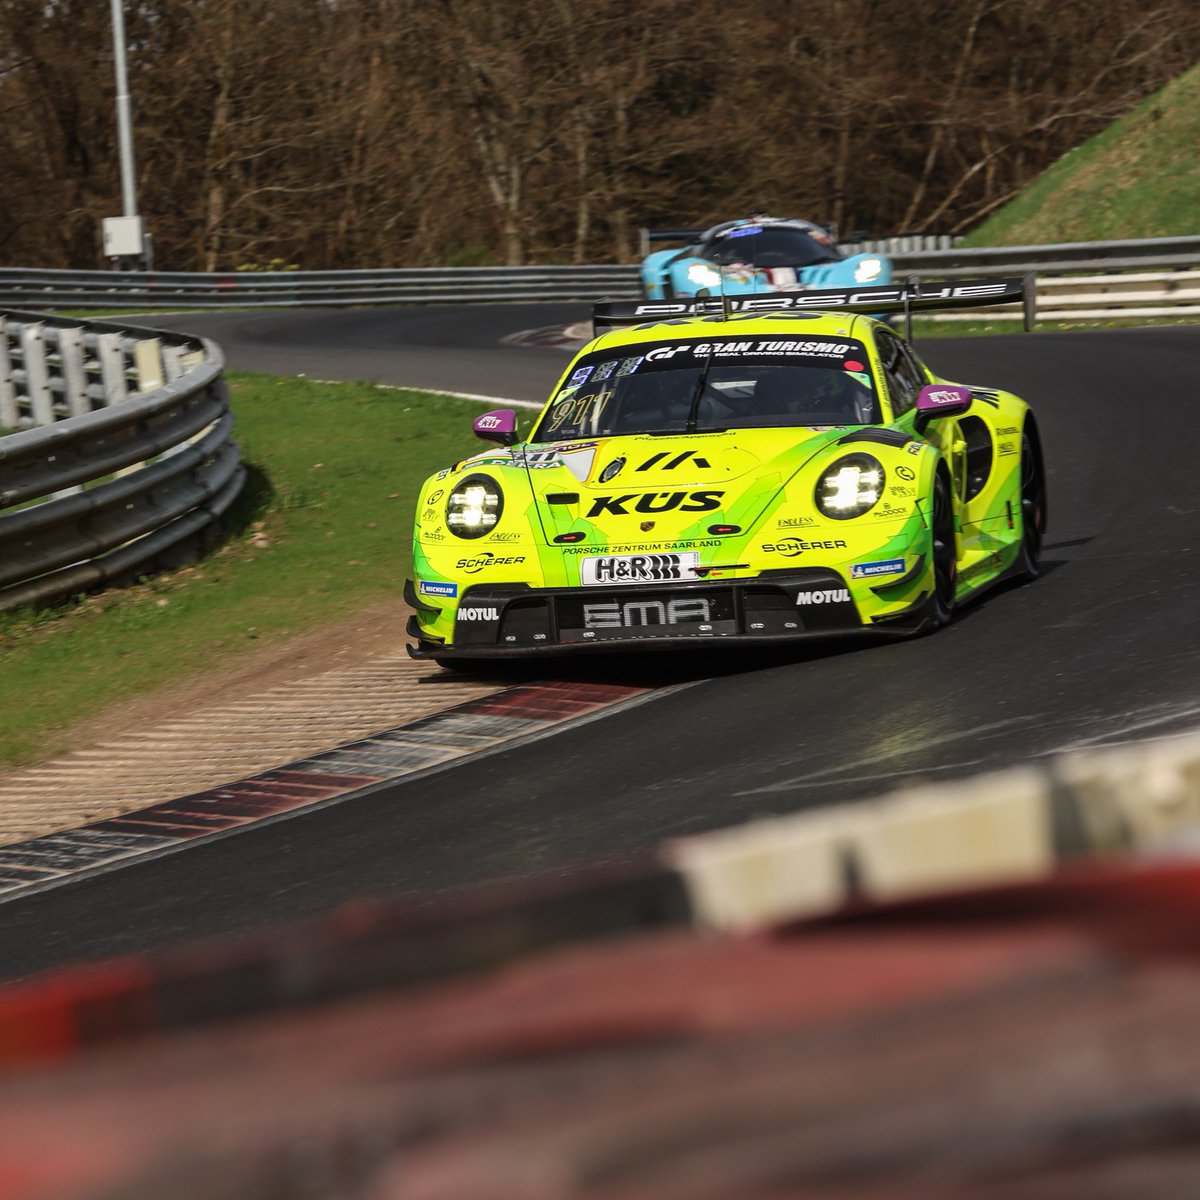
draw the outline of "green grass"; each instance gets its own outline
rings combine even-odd
[[[993,246],[1191,235],[1200,231],[1200,71],[1197,64],[1124,117],[1068,153],[1012,201],[969,234],[963,246]]]
[[[447,397],[358,383],[326,384],[265,376],[230,374],[231,399],[249,480],[232,518],[231,536],[202,562],[138,585],[44,611],[0,614],[0,675],[5,703],[0,707],[0,766],[13,767],[65,750],[64,731],[104,708],[180,678],[235,665],[240,649],[340,620],[370,602],[395,596],[399,623],[402,583],[410,567],[411,529],[416,489],[425,475],[480,447],[470,430],[480,405]]]

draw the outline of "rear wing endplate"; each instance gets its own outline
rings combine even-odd
[[[693,316],[727,317],[808,310],[878,314],[904,313],[908,319],[915,313],[994,306],[1025,301],[1025,329],[1030,329],[1037,313],[1033,273],[1019,279],[970,279],[924,283],[915,278],[903,283],[850,289],[821,289],[655,301],[607,301],[593,305],[593,320],[597,332],[607,328],[664,321]]]

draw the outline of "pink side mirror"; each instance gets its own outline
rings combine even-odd
[[[472,430],[479,438],[496,442],[505,445],[512,445],[519,440],[516,427],[517,419],[515,411],[511,409],[502,409],[489,412],[475,419]]]
[[[962,415],[971,407],[973,396],[970,389],[956,385],[946,384],[931,384],[922,388],[916,401],[917,425],[918,429],[923,428],[931,419]]]

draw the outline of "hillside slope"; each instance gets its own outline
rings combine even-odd
[[[1015,199],[970,233],[963,244],[970,246],[1013,245],[1200,234],[1200,67],[1198,63],[1107,129],[1067,153]]]

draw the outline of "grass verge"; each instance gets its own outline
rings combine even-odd
[[[140,695],[171,680],[233,665],[242,648],[335,622],[370,602],[399,596],[410,562],[412,516],[417,487],[425,475],[480,447],[469,426],[480,405],[447,397],[362,383],[326,384],[261,375],[229,374],[231,399],[249,480],[231,518],[228,539],[201,562],[141,584],[43,611],[0,614],[0,674],[6,703],[0,707],[0,767],[10,768],[64,751],[62,732],[108,705]]]

